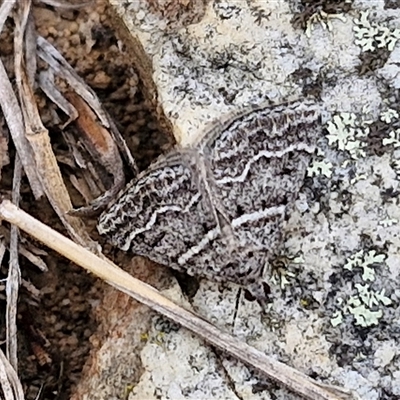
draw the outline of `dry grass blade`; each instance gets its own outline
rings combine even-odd
[[[8,138],[5,131],[0,128],[0,180],[1,182],[2,174],[2,170],[4,166],[9,164],[10,160],[9,158],[8,147]]]
[[[74,120],[78,118],[79,115],[76,109],[67,100],[61,92],[59,91],[54,82],[54,75],[52,69],[49,69],[44,71],[40,71],[38,80],[41,89],[51,101],[57,105],[69,118],[66,123],[63,124],[62,129],[69,124]]]
[[[112,187],[86,207],[83,207],[75,211],[82,215],[94,215],[99,210],[103,210],[124,186],[125,182],[125,178],[122,161],[117,148],[113,139],[107,130],[98,123],[93,112],[83,100],[79,96],[72,92],[68,92],[66,95],[67,100],[71,103],[78,112],[80,116],[75,120],[80,136],[80,138],[86,149],[94,159],[98,160],[108,173],[113,176],[113,183]]]
[[[36,199],[43,195],[43,191],[37,174],[32,150],[25,136],[25,130],[23,124],[23,117],[16,97],[14,93],[3,64],[0,59],[0,106],[2,110],[13,141],[22,163],[33,193]]]
[[[6,366],[2,363],[0,358],[0,386],[2,390],[2,396],[3,394],[5,400],[14,400],[13,392],[9,381],[7,375],[6,370]],[[1,348],[0,351],[1,353]]]
[[[43,59],[54,71],[57,74],[65,80],[68,84],[90,107],[95,113],[104,127],[110,129],[114,139],[125,160],[128,164],[133,172],[138,173],[136,163],[130,152],[125,141],[122,137],[115,125],[103,109],[99,100],[96,94],[91,88],[87,86],[83,79],[79,77],[72,67],[68,63],[57,50],[55,47],[50,44],[47,40],[42,37],[38,36],[37,41],[39,57]]]
[[[0,266],[1,266],[3,259],[5,253],[7,248],[4,237],[0,237]]]
[[[16,372],[9,362],[4,354],[0,348],[0,384],[3,390],[3,394],[6,400],[24,400],[24,395],[22,386],[19,380]]]
[[[41,3],[43,3],[54,7],[66,9],[77,9],[89,6],[93,4],[93,0],[77,4],[72,4],[58,0],[41,0]]]
[[[47,40],[40,36],[37,37],[38,52],[38,56],[46,62],[53,69],[55,73],[62,77],[71,87],[78,94],[87,102],[94,111],[102,123],[106,128],[110,127],[109,122],[109,118],[101,106],[101,104],[94,91],[86,85],[83,79],[79,77],[73,69],[57,50],[55,47],[50,44]]]
[[[12,367],[17,371],[18,369],[17,346],[17,310],[18,296],[21,277],[18,252],[19,232],[18,228],[12,225],[10,236],[10,255],[9,268],[6,286],[6,295],[7,299],[6,314],[6,351],[7,357]],[[22,165],[17,155],[15,159],[13,182],[12,197],[14,204],[18,205],[20,200],[20,187],[22,172]]]
[[[20,100],[24,118],[26,136],[33,151],[36,166],[42,186],[50,203],[68,231],[71,236],[80,244],[95,248],[96,246],[87,234],[84,223],[78,218],[67,214],[73,207],[51,146],[49,135],[47,130],[43,125],[37,107],[33,92],[25,66],[24,58],[21,52],[16,50],[15,59],[15,71]],[[26,25],[29,15],[30,1],[24,1],[20,3],[21,8],[19,17],[16,21],[16,32],[15,47],[23,47],[24,27]]]
[[[22,244],[24,243],[19,243],[18,250],[20,255],[26,258],[42,272],[48,271],[48,267],[41,257],[35,254],[29,249],[30,245]],[[3,254],[1,246],[4,246],[4,252],[10,245],[10,233],[6,227],[0,226],[0,237],[3,237],[0,247],[0,265],[1,263]]]
[[[10,132],[13,141],[22,163],[33,193],[36,199],[43,195],[43,190],[37,173],[32,150],[25,136],[25,131],[23,123],[23,118],[19,104],[12,87],[3,64],[0,59],[0,106],[2,110]]]
[[[99,257],[60,234],[16,207],[10,202],[6,200],[0,204],[0,217],[17,226],[51,248],[130,296],[192,331],[208,342],[243,362],[257,369],[270,378],[309,400],[349,400],[358,398],[355,394],[340,388],[322,385],[304,374],[268,356],[252,347],[225,333],[196,315],[179,306],[163,296],[154,288],[129,275],[110,261]]]
[[[16,2],[16,0],[10,0],[6,1],[3,1],[0,7],[0,34],[2,31],[3,27],[6,20],[9,16]]]

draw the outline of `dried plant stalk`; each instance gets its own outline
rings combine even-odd
[[[22,51],[16,50],[15,57],[15,71],[20,100],[24,118],[26,136],[32,149],[37,171],[41,184],[48,199],[53,208],[74,240],[81,244],[93,248],[97,247],[93,241],[92,241],[86,231],[84,223],[78,218],[67,214],[73,207],[52,149],[48,132],[42,123],[27,72]],[[21,7],[19,14],[18,23],[16,23],[16,33],[15,46],[19,46],[23,48],[23,39],[24,27],[26,24],[29,16],[30,4],[29,0],[25,0],[20,3]]]
[[[11,226],[10,241],[10,255],[8,275],[6,285],[6,295],[7,299],[6,314],[6,351],[7,357],[12,367],[17,371],[18,369],[17,344],[17,310],[18,296],[21,277],[19,262],[19,245],[19,229],[15,225]],[[13,203],[18,206],[20,198],[20,187],[22,172],[22,165],[18,156],[18,154],[15,159],[13,180],[12,197]]]
[[[24,400],[24,395],[22,387],[17,374],[9,362],[4,354],[0,348],[0,383],[6,400]]]
[[[26,175],[35,198],[41,197],[44,193],[37,173],[32,150],[25,136],[25,131],[23,123],[23,118],[19,104],[13,90],[2,61],[0,59],[0,106],[2,110],[14,144],[19,155]]]
[[[58,51],[55,47],[42,37],[38,36],[37,40],[38,50],[38,54],[41,59],[45,61],[54,72],[65,80],[72,89],[87,103],[97,116],[104,127],[109,128],[116,143],[123,157],[133,172],[138,173],[137,165],[125,141],[113,122],[106,112],[104,111],[96,94],[75,71]]]

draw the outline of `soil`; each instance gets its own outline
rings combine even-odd
[[[47,254],[41,256],[48,268],[48,272],[42,272],[25,258],[20,257],[20,265],[23,282],[19,295],[18,316],[19,373],[27,400],[34,399],[41,392],[39,399],[69,399],[79,381],[82,369],[91,349],[90,338],[96,330],[95,309],[102,297],[106,285],[64,259],[35,242],[36,249]],[[83,8],[64,10],[36,3],[32,12],[38,33],[54,44],[80,76],[96,91],[104,107],[112,117],[123,135],[140,169],[144,169],[161,153],[172,147],[166,136],[162,133],[147,107],[133,61],[129,59],[124,45],[116,36],[106,4],[101,2]],[[60,159],[67,157],[72,158],[60,132],[60,121],[66,121],[66,116],[37,89],[36,94],[42,118],[50,134],[56,156]],[[62,233],[67,233],[46,199],[35,200],[30,190],[27,180],[23,177],[21,191],[21,208]],[[10,79],[14,79],[13,66],[13,21],[9,20],[0,37],[0,55],[8,70]],[[0,194],[7,198],[11,197],[12,182],[15,153],[11,139],[9,139],[9,153],[10,163],[1,169]],[[59,163],[74,204],[81,205],[84,201],[70,183],[70,175],[80,173],[69,165]],[[4,282],[0,281],[0,342],[5,343],[5,312],[6,298]],[[96,232],[96,218],[86,220],[89,234],[110,250]],[[0,279],[6,278],[8,269],[7,253],[0,268]],[[0,112],[0,131],[7,133],[6,125]],[[21,241],[34,242],[21,233]],[[132,171],[126,168],[127,179],[132,178]],[[39,70],[47,67],[39,62]]]

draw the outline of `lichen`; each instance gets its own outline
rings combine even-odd
[[[382,142],[382,143],[384,146],[391,145],[396,148],[400,147],[400,129],[396,129],[395,131],[391,131],[389,134],[389,137],[383,139]]]
[[[369,284],[364,285],[356,284],[355,287],[357,294],[349,297],[346,302],[341,299],[338,301],[342,308],[333,313],[331,320],[330,318],[331,325],[335,327],[343,323],[345,315],[353,315],[356,325],[366,328],[374,325],[378,325],[379,321],[383,316],[383,310],[378,307],[392,305],[392,300],[385,295],[385,289],[383,289],[379,292],[374,291]]]
[[[389,108],[381,113],[379,118],[380,118],[381,121],[387,123],[385,124],[389,124],[400,117],[397,111],[393,109]]]
[[[359,122],[355,113],[350,113],[345,112],[334,115],[331,121],[328,121],[327,126],[328,135],[325,136],[328,139],[329,145],[334,145],[339,150],[349,152],[352,159],[357,159],[366,155],[365,150],[366,143],[362,139],[369,134],[368,126]]]
[[[398,224],[399,220],[397,219],[390,218],[386,218],[386,219],[379,221],[379,225],[380,225],[387,228],[388,227],[392,226],[396,224]]]
[[[400,29],[391,29],[389,28],[370,21],[369,16],[369,9],[360,13],[360,17],[353,20],[354,26],[355,44],[359,46],[362,52],[360,56],[361,64],[359,68],[360,74],[364,74],[375,70],[382,67],[387,61],[397,42],[400,38]]]
[[[353,288],[357,293],[349,297],[346,301],[342,298],[338,298],[338,305],[341,309],[335,311],[332,315],[330,321],[333,327],[340,325],[343,321],[345,315],[352,315],[355,320],[355,325],[366,327],[377,325],[384,314],[380,306],[387,306],[392,303],[391,299],[386,296],[384,288],[379,291],[374,290],[371,286],[371,282],[375,281],[376,273],[373,267],[384,262],[387,257],[383,254],[379,254],[374,249],[367,252],[360,251],[352,255],[345,264],[343,268],[352,271],[356,268],[363,268],[362,278],[365,284],[355,283]]]
[[[310,166],[307,171],[307,176],[311,176],[310,177],[314,176],[323,175],[329,178],[332,176],[332,170],[333,166],[331,162],[323,160],[321,161],[314,161]]]
[[[385,289],[383,289],[379,292],[372,290],[368,284],[365,285],[357,284],[355,286],[358,292],[358,294],[349,298],[345,307],[344,306],[344,311],[354,316],[355,320],[355,324],[364,327],[369,327],[378,324],[383,315],[383,311],[378,307],[382,305],[387,306],[393,302],[389,298],[385,296]]]
[[[354,113],[340,112],[334,115],[331,120],[327,122],[326,127],[328,144],[338,150],[348,152],[350,157],[346,160],[342,166],[348,165],[350,160],[354,161],[367,156],[367,154],[373,154],[381,156],[385,153],[390,152],[390,148],[395,149],[400,148],[400,128],[398,128],[400,121],[400,116],[398,111],[392,108],[388,108],[380,113],[378,119],[374,120],[368,117],[368,110],[363,110],[362,114],[358,116]],[[309,176],[314,176],[320,174],[325,174],[329,173],[326,166],[316,163],[309,168]],[[318,172],[318,167],[322,168]]]
[[[355,268],[361,267],[363,271],[362,278],[365,281],[371,281],[371,282],[375,280],[375,271],[372,267],[377,264],[382,264],[386,257],[384,254],[379,254],[374,250],[372,250],[367,253],[361,250],[355,254],[350,257],[346,263],[343,268],[351,271]]]

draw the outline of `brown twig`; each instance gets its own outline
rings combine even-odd
[[[0,217],[17,226],[35,238],[69,259],[135,299],[176,322],[195,333],[214,346],[219,348],[243,362],[257,369],[270,378],[309,400],[342,400],[359,399],[357,395],[349,391],[336,387],[323,385],[300,372],[268,356],[243,342],[220,330],[200,317],[178,305],[161,295],[159,291],[147,284],[133,277],[105,258],[101,258],[45,225],[18,208],[9,201],[5,200],[0,205]]]

